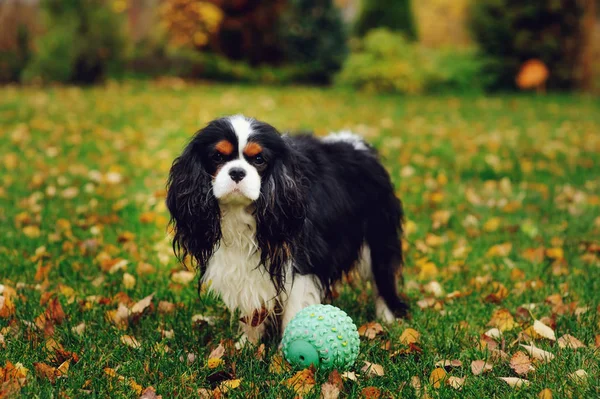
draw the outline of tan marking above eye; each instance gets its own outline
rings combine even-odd
[[[260,144],[253,142],[247,144],[243,151],[245,155],[249,157],[253,157],[261,153],[263,150],[262,146]]]
[[[224,155],[230,155],[233,151],[233,144],[227,140],[221,140],[215,145],[215,149],[219,152]]]

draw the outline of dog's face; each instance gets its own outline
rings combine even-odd
[[[273,172],[275,164],[280,161],[281,150],[284,146],[281,137],[275,129],[269,125],[239,116],[216,120],[210,124],[198,134],[197,139],[202,144],[195,147],[201,154],[202,167],[212,176],[212,192],[220,204],[243,204],[258,200],[261,192],[262,181],[268,174]]]
[[[296,162],[291,150],[277,130],[271,125],[241,116],[234,116],[214,120],[196,134],[180,156],[175,160],[171,169],[168,184],[167,205],[170,211],[175,232],[174,243],[175,252],[181,257],[190,254],[197,260],[201,267],[205,267],[221,237],[221,212],[223,207],[254,205],[252,209],[257,222],[256,239],[267,264],[267,258],[279,257],[278,264],[285,258],[285,240],[302,224],[304,209],[303,194],[300,180],[296,174]]]

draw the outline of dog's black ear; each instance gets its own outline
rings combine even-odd
[[[305,192],[303,181],[297,172],[291,151],[287,147],[275,162],[269,174],[264,176],[260,196],[256,203],[256,214],[257,228],[256,237],[261,253],[261,263],[266,266],[277,291],[281,292],[284,288],[285,264],[291,259],[294,250],[293,246],[297,236],[300,232],[304,223],[306,211],[304,198]]]
[[[185,149],[183,153],[173,162],[168,179],[166,204],[171,214],[170,224],[174,230],[173,250],[181,262],[189,254],[197,263],[203,273],[221,237],[220,220],[220,211],[217,199],[212,195],[212,178],[202,165],[201,150],[196,142],[192,141]]]

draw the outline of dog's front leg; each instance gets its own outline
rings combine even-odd
[[[319,283],[313,275],[296,275],[294,278],[291,289],[284,308],[282,320],[281,331],[282,335],[288,324],[297,313],[304,308],[311,305],[320,304],[322,299],[322,290]]]

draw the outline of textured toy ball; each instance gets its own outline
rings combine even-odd
[[[336,368],[340,370],[346,370],[353,365],[359,353],[360,341],[356,326],[348,315],[339,308],[329,305],[313,305],[300,310],[285,329],[282,341],[282,347],[285,358],[293,366],[299,368],[305,368],[313,364],[318,368],[325,370],[330,370]]]

